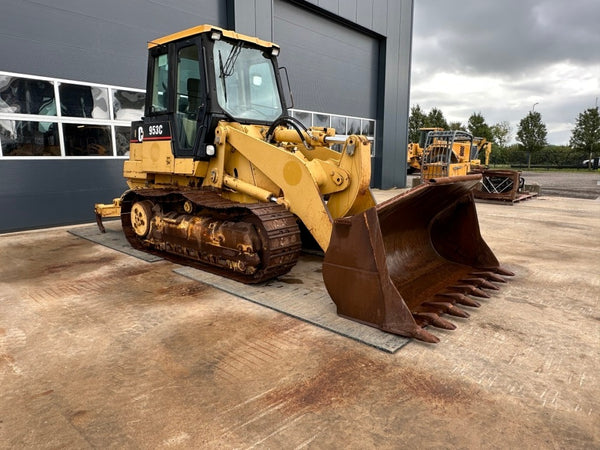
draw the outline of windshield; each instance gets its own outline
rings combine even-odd
[[[271,61],[260,49],[244,47],[242,42],[232,43],[221,40],[214,42],[213,54],[215,63],[214,65],[218,102],[223,109],[236,119],[247,119],[272,122],[283,113],[273,65]]]

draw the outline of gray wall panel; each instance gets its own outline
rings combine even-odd
[[[393,14],[393,11],[389,11],[389,7],[400,3],[409,4],[412,10],[412,0],[373,0],[373,22],[372,29],[387,36],[392,32],[394,27],[399,27],[398,17]],[[402,43],[396,43],[396,45],[402,45]]]
[[[356,20],[358,24],[367,28],[373,29],[373,0],[359,0],[356,5]]]
[[[280,65],[287,66],[296,108],[358,116],[375,118],[377,107],[377,84],[379,41],[372,37],[282,0],[274,0],[274,41],[281,46]]]
[[[235,3],[235,14],[239,17],[245,17],[245,26],[243,31],[236,27],[236,31],[268,41],[273,41],[272,24],[273,4],[272,0],[243,0]]]
[[[112,199],[121,195],[127,187],[122,176],[123,160],[112,159],[100,160],[57,160],[0,160],[0,210],[4,212],[0,217],[0,232],[7,232],[16,230],[55,226],[94,221],[93,203],[109,203]]]
[[[190,0],[164,0],[157,2],[146,0],[104,0],[100,2],[89,0],[39,0],[35,2],[26,0],[9,0],[3,2],[0,17],[0,28],[2,35],[0,42],[0,70],[141,88],[145,88],[146,55],[147,41],[189,27],[205,23],[226,26],[225,2],[217,0],[205,0],[201,2]]]
[[[381,188],[388,188],[405,185],[407,136],[410,86],[410,69],[412,26],[412,6],[406,2],[390,2],[388,8],[389,16],[398,18],[399,26],[389,28],[388,41],[397,41],[405,44],[394,47],[388,46],[387,64],[385,71],[385,90],[395,90],[396,96],[385,96],[384,112],[382,126],[385,131],[382,142],[383,156],[381,163]]]
[[[4,0],[0,9],[0,70],[138,88],[145,88],[147,58],[147,41],[194,26],[206,23],[227,27],[227,2],[222,0],[129,0],[125,2],[118,0]],[[93,207],[94,202],[109,202],[127,188],[122,175],[123,161],[115,159],[99,160],[12,160],[5,158],[0,161],[0,209],[11,213],[0,216],[0,232],[90,221],[94,220]]]
[[[357,22],[357,8],[358,0],[347,0],[339,3],[338,7],[338,11],[339,16],[344,18],[353,22]]]

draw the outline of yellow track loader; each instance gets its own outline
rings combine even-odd
[[[288,114],[277,58],[280,48],[275,44],[209,25],[202,25],[150,42],[145,117],[132,125],[130,157],[124,164],[124,175],[130,189],[110,204],[96,204],[97,222],[102,229],[102,217],[120,215],[123,232],[133,247],[247,283],[258,283],[288,272],[296,262],[302,248],[301,228],[324,251],[323,280],[341,315],[393,333],[436,343],[438,339],[423,328],[430,325],[453,329],[454,325],[441,317],[444,313],[467,316],[456,304],[478,305],[469,295],[483,296],[507,275],[481,237],[472,192],[481,177],[477,175],[432,180],[407,193],[376,206],[370,188],[371,153],[368,138],[358,135],[339,137],[332,128],[306,127]]]
[[[421,165],[423,153],[427,138],[428,133],[432,131],[436,132],[443,131],[443,128],[432,127],[428,128],[419,128],[419,142],[410,142],[407,147],[407,173],[410,174],[421,171]]]

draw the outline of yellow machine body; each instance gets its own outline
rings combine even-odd
[[[209,25],[202,25],[149,42],[148,85],[144,119],[132,124],[129,159],[124,162],[123,174],[130,189],[110,204],[96,204],[95,213],[101,230],[103,217],[120,215],[125,236],[133,247],[247,283],[258,283],[285,273],[294,266],[307,239],[315,242],[324,254],[323,281],[340,315],[394,333],[436,343],[437,339],[423,328],[429,325],[452,328],[441,314],[467,315],[455,305],[478,306],[467,294],[484,295],[480,288],[493,288],[509,272],[504,271],[480,235],[472,192],[482,176],[475,175],[434,179],[381,205],[376,205],[371,190],[371,144],[364,135],[338,136],[333,128],[307,127],[288,114],[285,93],[277,64],[278,45]]]

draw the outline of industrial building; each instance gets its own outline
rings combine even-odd
[[[130,122],[143,116],[147,61],[147,42],[186,28],[207,23],[275,42],[281,46],[280,65],[286,67],[293,93],[294,107],[291,113],[306,125],[334,126],[339,134],[363,133],[372,139],[372,185],[381,188],[405,186],[405,154],[408,113],[413,2],[409,0],[312,0],[201,0],[193,2],[179,0],[118,2],[114,0],[100,2],[67,0],[9,1],[3,5],[0,21],[3,36],[0,46],[0,208],[11,213],[2,215],[0,228],[4,232],[93,221],[93,203],[109,201],[127,189],[122,176],[122,161],[127,158]]]

